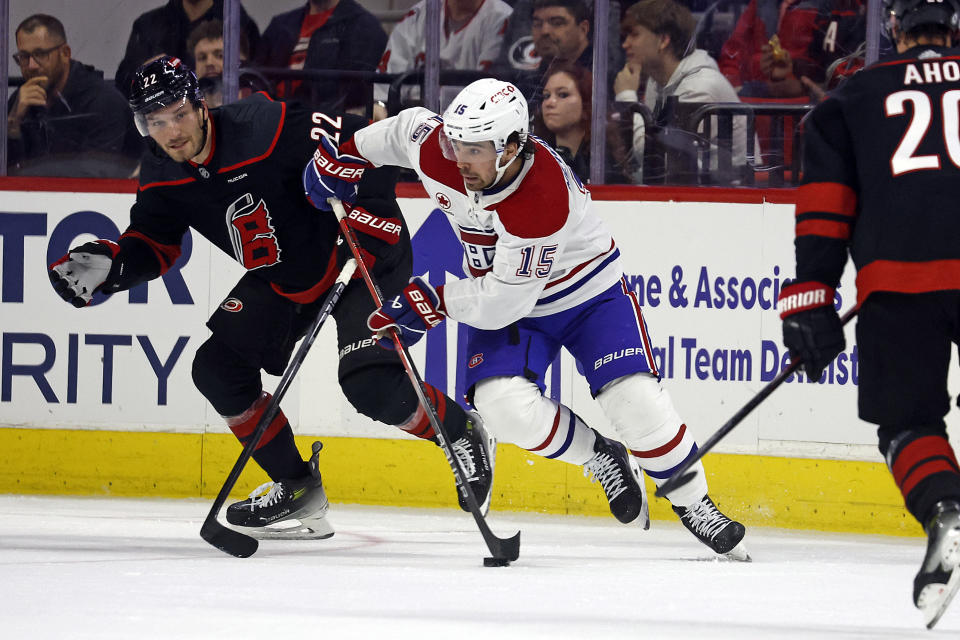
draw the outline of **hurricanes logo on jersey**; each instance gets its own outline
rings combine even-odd
[[[256,202],[251,194],[247,193],[236,200],[227,208],[226,222],[236,260],[248,270],[252,270],[273,265],[280,262],[280,249],[269,212],[263,199]]]
[[[231,312],[237,312],[241,311],[243,307],[243,303],[239,299],[231,297],[226,299],[220,306],[220,308],[226,311]]]

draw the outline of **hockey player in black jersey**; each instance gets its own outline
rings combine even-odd
[[[914,601],[929,628],[934,626],[960,585],[960,470],[943,421],[949,409],[947,378],[952,343],[960,344],[960,107],[960,50],[952,48],[960,20],[960,0],[885,0],[887,27],[899,53],[857,74],[813,111],[805,123],[804,173],[796,204],[796,281],[783,289],[779,300],[785,345],[814,381],[845,345],[833,298],[849,253],[857,269],[857,301],[860,307],[856,332],[860,361],[859,416],[878,426],[879,447],[910,512],[923,526],[928,536],[927,552],[914,584]]]
[[[197,350],[193,365],[193,381],[242,443],[252,434],[271,396],[262,389],[260,371],[281,375],[298,340],[304,335],[349,254],[344,243],[338,249],[339,225],[334,215],[315,210],[305,195],[301,171],[322,137],[348,136],[367,122],[357,116],[316,113],[259,94],[218,109],[207,109],[195,75],[176,58],[165,56],[142,66],[136,73],[130,101],[140,133],[150,138],[129,226],[116,242],[104,238],[75,248],[49,269],[59,295],[79,308],[87,304],[96,290],[110,295],[162,275],[177,259],[183,235],[190,227],[245,267],[246,272],[206,323],[212,334]],[[365,324],[375,305],[361,280],[349,284],[333,311],[338,333],[340,388],[358,412],[427,440],[435,435],[395,352],[376,347]],[[229,506],[226,519],[234,525],[253,527],[261,537],[327,537],[334,532],[325,521],[327,502],[320,477],[316,453],[305,463],[295,445],[292,429],[281,410],[270,425],[252,456],[273,480],[244,501]],[[413,266],[410,239],[394,197],[395,176],[378,169],[361,176],[357,206],[350,211],[349,224],[359,233],[366,260],[386,295],[396,295],[407,283]],[[495,448],[478,419],[429,385],[425,386],[483,509],[489,502]],[[298,519],[301,524],[278,534],[266,525]]]

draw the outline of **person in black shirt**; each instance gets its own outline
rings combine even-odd
[[[162,54],[185,60],[191,59],[192,52],[187,48],[187,37],[200,22],[215,19],[223,19],[224,0],[168,0],[167,4],[144,13],[134,21],[124,55],[115,74],[115,84],[123,95],[129,97],[133,75],[142,64]],[[240,28],[245,35],[252,54],[256,53],[261,35],[256,24],[240,5]]]
[[[71,52],[62,22],[50,15],[35,14],[22,21],[15,31],[17,50],[13,56],[20,67],[25,81],[9,99],[7,124],[10,173],[14,175],[28,175],[125,178],[132,174],[142,146],[134,128],[132,115],[124,97],[109,83],[104,81],[102,72],[71,58]]]
[[[77,247],[51,268],[51,278],[63,299],[84,307],[96,290],[110,295],[161,275],[176,261],[184,233],[191,228],[245,267],[246,272],[207,322],[212,334],[197,350],[193,365],[193,382],[243,443],[252,434],[271,396],[262,389],[260,370],[279,376],[286,366],[296,342],[305,334],[350,252],[343,243],[338,250],[339,223],[332,214],[317,211],[305,194],[302,173],[319,140],[345,140],[367,121],[357,116],[316,113],[258,94],[218,109],[208,110],[194,75],[179,59],[164,56],[137,70],[131,104],[139,131],[150,139],[151,154],[145,154],[130,225],[116,242],[103,239]],[[365,321],[376,307],[361,280],[349,283],[333,312],[338,334],[340,388],[358,412],[426,440],[435,436],[396,353],[377,346]],[[252,456],[274,481],[269,492],[228,507],[227,521],[267,534],[266,524],[289,519],[300,520],[304,537],[326,537],[334,533],[324,519],[327,508],[316,453],[305,463],[295,447],[292,429],[281,410],[270,425]],[[394,196],[396,172],[391,169],[359,172],[359,198],[348,219],[360,234],[367,263],[386,296],[395,294],[405,287],[412,271],[410,238]],[[492,447],[479,420],[430,385],[424,386],[474,487],[478,503],[488,503],[492,474]]]
[[[955,212],[960,193],[960,133],[957,114],[960,101],[960,50],[951,47],[960,18],[960,1],[886,0],[885,13],[898,55],[861,71],[821,102],[805,121],[804,173],[796,204],[796,280],[782,289],[779,301],[785,344],[811,380],[816,380],[846,345],[834,295],[849,255],[857,268],[859,376],[859,418],[877,425],[879,446],[911,515],[923,525],[929,538],[926,556],[914,581],[914,602],[932,628],[960,586],[960,470],[943,421],[951,405],[946,382],[953,344],[960,344],[960,220]]]

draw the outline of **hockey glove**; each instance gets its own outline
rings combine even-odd
[[[824,284],[809,281],[792,283],[781,290],[778,302],[783,323],[783,340],[793,360],[800,359],[800,366],[811,380],[819,380],[823,371],[846,346],[842,325],[834,306],[834,290]]]
[[[302,176],[304,190],[307,198],[314,207],[324,211],[330,211],[331,207],[327,201],[331,197],[336,197],[345,203],[353,203],[357,196],[357,185],[369,163],[358,155],[352,155],[337,148],[331,140],[325,136],[321,136],[319,144],[312,159],[307,163]]]
[[[441,323],[444,318],[442,285],[435,290],[426,280],[420,277],[413,277],[401,294],[389,301],[369,316],[367,323],[381,346],[390,349],[396,348],[391,339],[387,337],[389,327],[396,327],[405,345],[409,347],[419,341],[427,331]]]
[[[402,228],[402,219],[394,217],[380,217],[371,213],[361,206],[344,205],[347,211],[346,224],[353,230],[358,233],[357,239],[360,244],[360,254],[365,266],[372,271],[378,255],[384,253],[386,246],[396,245],[400,240]],[[337,239],[337,262],[339,270],[353,254],[341,234]],[[354,273],[353,279],[361,278],[359,270]]]
[[[66,255],[49,267],[49,276],[54,289],[61,298],[78,308],[88,306],[94,294],[106,280],[113,265],[113,260],[119,251],[119,246],[112,241],[100,239],[71,249]]]

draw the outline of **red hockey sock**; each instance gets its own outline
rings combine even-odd
[[[309,468],[297,449],[292,430],[287,419],[280,409],[259,441],[252,457],[273,480],[300,478],[310,473]],[[230,429],[244,446],[249,442],[272,397],[269,393],[263,391],[257,401],[242,414],[225,418]]]
[[[457,403],[428,383],[423,384],[427,398],[436,410],[438,419],[442,422],[451,440],[455,441],[464,434],[466,417],[465,412]],[[417,409],[408,421],[397,426],[401,429],[419,438],[431,440],[435,440],[435,432],[423,407],[418,405]]]
[[[945,436],[937,435],[924,435],[907,442],[895,455],[889,466],[909,510],[919,519],[923,518],[928,507],[942,494],[953,494],[960,483],[960,468],[951,445]]]

